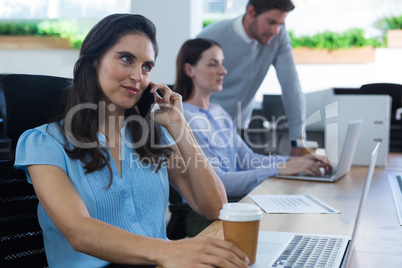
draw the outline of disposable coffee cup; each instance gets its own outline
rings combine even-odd
[[[315,153],[317,148],[318,148],[318,143],[315,141],[302,141],[300,145],[299,146],[301,149],[301,153],[302,155],[306,155],[310,154]]]
[[[220,212],[219,219],[223,222],[224,239],[233,243],[241,249],[247,256],[251,264],[255,263],[256,259],[257,246],[258,242],[259,226],[263,213],[259,207],[255,205],[243,203],[226,203]]]

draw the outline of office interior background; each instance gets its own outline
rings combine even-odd
[[[36,20],[55,19],[71,20],[76,27],[77,34],[85,34],[95,23],[108,14],[129,12],[142,14],[154,22],[158,30],[157,37],[160,49],[157,64],[153,71],[153,81],[174,84],[175,60],[180,47],[185,40],[195,37],[202,29],[204,19],[218,20],[237,17],[244,12],[247,0],[0,0],[0,21],[21,20]],[[363,28],[369,38],[386,34],[376,24],[378,20],[387,16],[402,15],[401,0],[333,0],[329,1],[315,0],[292,0],[297,8],[289,14],[286,23],[287,29],[299,35],[310,35],[328,30],[341,32],[351,28]],[[379,47],[375,49],[375,60],[367,63],[322,63],[296,64],[303,92],[307,94],[334,88],[359,88],[362,84],[375,83],[393,83],[402,84],[401,66],[402,56],[402,48]],[[0,49],[0,73],[17,73],[36,74],[72,77],[73,67],[79,53],[78,49],[19,49],[17,47],[13,49]],[[256,96],[256,108],[261,107],[264,94],[281,94],[274,67],[270,69]],[[387,157],[384,151],[383,160]]]
[[[175,58],[181,45],[186,39],[195,37],[202,28],[202,21],[207,18],[215,20],[236,17],[244,12],[247,0],[171,0],[167,1],[157,0],[116,0],[112,1],[106,0],[0,0],[0,20],[22,20],[63,19],[75,22],[77,34],[84,34],[101,18],[111,13],[124,12],[140,13],[148,17],[156,24],[158,31],[157,37],[160,47],[160,55],[153,73],[153,80],[170,84],[174,83],[174,72]],[[327,30],[336,31],[344,31],[351,28],[361,28],[365,30],[367,36],[379,36],[384,33],[376,26],[376,22],[383,17],[402,14],[402,7],[399,0],[357,0],[351,1],[345,0],[331,1],[309,0],[292,0],[297,8],[289,14],[286,23],[287,29],[299,35],[310,35]],[[297,64],[300,79],[302,88],[305,93],[336,87],[359,87],[363,84],[377,82],[402,83],[399,66],[402,58],[402,48],[391,48],[381,47],[375,49],[375,61],[369,63],[341,64]],[[0,73],[26,73],[43,74],[72,77],[73,65],[78,56],[78,50],[70,49],[46,50],[16,49],[0,50]],[[257,106],[262,100],[264,94],[280,94],[280,87],[277,81],[274,68],[271,68],[256,97]]]

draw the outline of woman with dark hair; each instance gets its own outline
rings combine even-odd
[[[223,183],[229,197],[241,197],[247,194],[260,183],[269,177],[279,175],[287,175],[301,173],[306,173],[313,176],[322,175],[321,167],[329,171],[331,167],[327,158],[316,154],[311,154],[301,157],[292,157],[277,155],[263,155],[255,153],[242,139],[237,132],[237,128],[230,116],[220,105],[210,102],[211,94],[221,91],[223,79],[227,72],[224,66],[224,57],[223,52],[219,44],[210,39],[196,38],[185,42],[179,52],[176,64],[176,78],[174,90],[183,96],[183,102],[184,114],[200,146]],[[189,236],[193,236],[212,222],[191,211],[186,216],[187,224],[187,232]]]
[[[182,46],[177,57],[176,64],[176,79],[174,87],[174,91],[175,91],[182,95],[183,101],[187,101],[191,98],[194,98],[194,84],[192,78],[188,75],[187,70],[190,66],[195,66],[198,62],[202,56],[203,52],[211,48],[212,47],[216,47],[215,50],[220,49],[220,45],[216,42],[210,39],[205,39],[198,38],[191,40],[187,40]],[[222,67],[220,71],[226,74],[226,70]],[[186,64],[187,69],[185,67]]]
[[[230,242],[206,237],[175,241],[166,240],[165,212],[167,205],[170,184],[182,194],[194,210],[211,219],[217,219],[222,206],[227,200],[224,187],[201,151],[188,125],[183,118],[181,96],[173,92],[165,85],[151,82],[151,73],[157,54],[156,31],[153,23],[141,15],[125,14],[115,14],[106,17],[93,27],[85,39],[75,66],[73,83],[68,93],[66,110],[53,122],[22,133],[17,146],[15,167],[26,171],[28,181],[32,183],[39,200],[38,217],[43,232],[46,255],[50,267],[107,267],[114,263],[127,264],[162,265],[166,267],[193,267],[197,266],[230,267],[247,267],[247,259],[244,253]],[[154,111],[146,118],[140,117],[137,105],[146,90],[150,90],[160,108]],[[158,89],[164,97],[156,93]]]

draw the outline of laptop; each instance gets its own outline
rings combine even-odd
[[[275,177],[279,178],[294,179],[315,181],[334,182],[338,180],[348,173],[350,170],[355,152],[359,136],[362,124],[362,120],[361,119],[355,120],[349,122],[341,154],[338,165],[329,173],[324,174],[321,176],[312,176],[307,174],[285,175],[279,175]]]
[[[353,237],[343,236],[322,235],[279,232],[260,231],[258,242],[256,262],[249,267],[255,268],[278,267],[342,267],[346,267],[350,261],[359,224],[361,219],[361,215],[363,206],[366,201],[372,179],[378,152],[379,143],[377,143],[371,154],[369,166],[361,196],[352,236]]]
[[[391,187],[394,202],[399,222],[402,227],[402,174],[393,174],[388,176],[389,183]]]

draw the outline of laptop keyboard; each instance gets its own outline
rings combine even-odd
[[[333,265],[342,243],[342,239],[338,238],[315,236],[308,236],[296,235],[271,267],[281,267],[285,268],[298,267],[333,267]]]
[[[330,179],[336,176],[336,171],[335,167],[332,171],[331,169],[331,172],[325,173],[317,177],[320,178],[326,178]],[[318,176],[307,175],[309,174],[305,174],[302,176],[307,177],[316,177]]]

